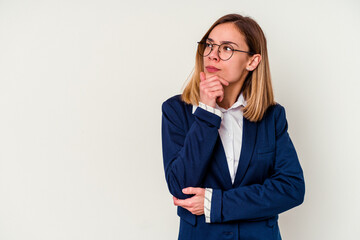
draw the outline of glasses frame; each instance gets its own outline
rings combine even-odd
[[[212,46],[210,52],[206,55],[205,56],[202,52],[201,54],[200,48],[198,48],[198,52],[202,57],[206,57],[210,55],[213,50],[214,46],[217,46],[218,48],[218,55],[221,60],[226,61],[230,59],[233,55],[235,51],[237,52],[241,52],[251,54],[249,55],[253,55],[256,53],[241,50],[235,49],[231,46],[232,50],[232,53],[229,58],[225,59],[221,58],[220,55],[220,46],[224,45],[228,45],[230,43],[225,43],[218,45],[220,44],[211,43]],[[207,42],[199,41],[201,42],[196,42],[200,45],[205,45],[206,43]]]

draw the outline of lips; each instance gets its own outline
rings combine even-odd
[[[204,68],[206,68],[208,72],[212,73],[215,72],[219,71],[221,70],[213,66],[207,66]]]

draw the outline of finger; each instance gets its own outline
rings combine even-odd
[[[221,78],[220,79],[221,83],[226,86],[230,85],[229,84],[229,82]]]
[[[204,72],[200,72],[200,79],[201,81],[205,81],[206,80],[206,76]]]
[[[173,201],[174,205],[176,206],[180,206],[181,203],[180,203],[179,199],[174,198]]]
[[[202,211],[200,210],[195,210],[193,213],[193,214],[198,215],[202,215]]]
[[[216,99],[220,97],[223,97],[224,95],[223,89],[218,89],[220,90],[207,91],[207,96],[212,99]]]
[[[211,93],[212,95],[213,96],[217,98],[223,98],[224,94],[222,90],[218,90],[220,91],[215,91]]]
[[[223,96],[219,96],[221,97],[218,97],[218,101],[221,102],[222,102],[223,98]]]
[[[208,92],[211,93],[219,91],[222,91],[223,93],[223,89],[224,90],[222,86],[219,86],[217,85],[212,87],[206,88],[207,93]]]
[[[213,76],[206,78],[206,81],[204,82],[209,82],[217,80],[221,82],[221,84],[226,85],[224,86],[228,86],[229,84],[229,82],[222,78],[216,75],[214,76]]]
[[[177,206],[183,207],[185,208],[190,207],[188,202],[185,198],[185,200],[177,199],[175,201],[174,199],[174,204]]]
[[[189,188],[185,188],[182,190],[184,194],[197,194],[201,192],[201,188],[187,187]]]
[[[211,81],[209,82],[205,81],[201,83],[201,85],[203,88],[217,86],[221,86],[221,87],[223,86],[219,80],[215,80],[217,81]]]
[[[196,194],[194,193],[193,192],[195,188],[191,187],[186,188],[182,189],[182,192],[185,194]]]

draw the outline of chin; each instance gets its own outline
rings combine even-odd
[[[214,73],[206,72],[206,75],[211,76],[221,76],[217,73],[219,72]]]
[[[217,76],[221,77],[225,79],[225,78],[221,72],[222,71],[217,71],[219,72],[209,73],[211,72],[206,72],[206,75],[211,76]]]

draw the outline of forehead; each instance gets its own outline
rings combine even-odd
[[[226,41],[230,41],[236,43],[240,46],[246,45],[244,36],[240,32],[233,23],[222,23],[224,24],[217,25],[210,33],[208,37],[212,39],[216,42]]]

